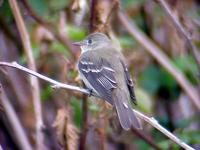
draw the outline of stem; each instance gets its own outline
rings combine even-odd
[[[1,84],[0,85],[0,95],[1,103],[5,110],[6,115],[13,129],[15,136],[16,140],[18,141],[19,147],[23,150],[32,150],[32,148],[28,140],[21,124],[17,115],[9,101],[9,100]],[[1,150],[1,146],[0,149]]]
[[[19,31],[23,46],[24,49],[26,54],[28,63],[28,67],[33,70],[36,71],[36,67],[32,51],[32,49],[29,35],[25,26],[25,24],[22,17],[16,0],[9,0],[9,3],[13,14]],[[30,82],[32,90],[32,95],[34,107],[35,114],[36,120],[36,149],[43,149],[43,135],[42,131],[43,123],[41,106],[40,99],[40,94],[39,83],[37,78],[33,76],[30,76]]]
[[[174,25],[180,36],[182,36],[186,42],[187,45],[189,49],[190,49],[195,60],[200,71],[200,55],[196,47],[192,41],[191,37],[190,37],[189,33],[186,32],[186,31],[181,24],[178,19],[177,16],[175,16],[169,6],[165,1],[166,0],[157,0],[161,6],[168,16]]]
[[[81,114],[83,114],[82,119],[83,117],[82,124],[82,132],[80,136],[80,142],[79,149],[81,150],[85,150],[86,148],[86,142],[88,127],[88,107],[87,96],[85,95],[83,95],[83,100],[82,109],[83,113]]]

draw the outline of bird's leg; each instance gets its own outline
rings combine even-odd
[[[88,95],[90,98],[93,94],[93,89],[89,89],[88,87],[89,95]]]

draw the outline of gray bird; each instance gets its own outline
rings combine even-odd
[[[96,93],[100,97],[105,100],[109,103],[114,106],[117,112],[120,123],[123,129],[128,130],[133,126],[136,128],[142,128],[132,109],[129,99],[131,99],[136,105],[136,101],[134,91],[133,82],[126,66],[123,55],[120,52],[114,45],[112,42],[105,34],[99,32],[88,35],[85,40],[78,42],[73,43],[81,47],[81,54],[80,58],[78,62],[78,70],[83,81],[89,89]]]

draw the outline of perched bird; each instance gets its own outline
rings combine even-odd
[[[80,58],[78,62],[78,70],[83,81],[90,90],[109,103],[114,106],[117,112],[120,123],[123,129],[128,130],[133,126],[136,128],[142,128],[132,109],[129,99],[131,99],[136,105],[136,101],[134,91],[133,82],[126,66],[123,55],[120,52],[114,45],[110,39],[103,33],[96,32],[89,35],[84,40],[79,42],[73,43],[81,47],[81,54]]]

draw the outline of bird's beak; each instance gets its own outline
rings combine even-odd
[[[78,41],[80,42],[76,42],[72,43],[73,45],[80,46],[84,45],[86,43],[83,41]]]

